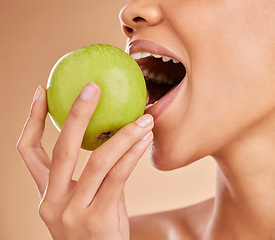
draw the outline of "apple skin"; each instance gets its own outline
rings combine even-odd
[[[96,109],[89,123],[84,135],[81,147],[87,150],[94,150],[108,139],[123,126],[137,119],[144,113],[147,96],[146,84],[141,70],[135,60],[121,49],[110,45],[100,44],[96,44],[80,48],[65,55],[57,61],[50,73],[47,85],[47,101],[49,114],[55,126],[60,131],[67,117],[72,105],[84,87],[89,82],[94,82],[100,87],[101,91],[100,99]]]

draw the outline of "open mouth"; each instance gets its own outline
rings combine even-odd
[[[147,108],[151,106],[157,101],[173,90],[184,78],[186,74],[186,70],[183,64],[177,60],[169,57],[151,53],[147,52],[137,52],[130,55],[134,58],[140,67],[142,71],[146,81],[147,90],[148,94],[147,101]]]

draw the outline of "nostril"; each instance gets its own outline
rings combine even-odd
[[[133,29],[124,25],[123,27],[123,31],[127,34],[125,35],[130,34],[133,32]]]
[[[136,17],[134,18],[133,19],[134,22],[146,21],[144,18],[140,17]]]

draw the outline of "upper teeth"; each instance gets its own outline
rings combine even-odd
[[[137,52],[132,54],[131,53],[131,57],[136,60],[143,58],[145,58],[151,56],[155,57],[156,58],[162,58],[163,63],[164,62],[167,62],[171,60],[175,63],[179,63],[179,61],[175,59],[165,56],[157,55],[159,54],[154,54],[147,52]]]

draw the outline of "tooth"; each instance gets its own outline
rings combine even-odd
[[[145,111],[146,110],[152,106],[153,106],[153,104],[149,104],[145,107]]]
[[[165,82],[167,79],[166,75],[164,73],[160,73],[156,76],[156,80],[160,82],[161,84],[161,82]]]
[[[156,75],[155,79],[157,82],[161,82],[162,80],[162,76],[161,75],[163,74],[160,73]]]
[[[179,63],[179,61],[175,59],[172,59],[174,63]]]
[[[172,79],[168,79],[167,82],[167,84],[172,85],[174,85],[174,81]]]
[[[141,57],[141,52],[137,52],[132,54],[131,53],[131,57],[134,59],[140,59]]]
[[[151,54],[156,58],[161,58],[163,56],[156,54]]]
[[[151,54],[147,52],[142,52],[140,58],[145,58],[149,56],[151,56]]]
[[[163,80],[165,82],[167,82],[169,80],[167,75],[164,75]]]
[[[162,56],[162,58],[163,62],[167,62],[171,60],[173,58],[170,58],[166,56]]]
[[[149,74],[149,70],[147,69],[143,69],[142,71],[144,76],[147,77]]]
[[[151,73],[148,74],[148,78],[150,79],[154,79],[156,75],[156,74],[151,72]]]
[[[162,80],[161,82],[159,79],[153,78],[155,79],[151,79],[152,82],[158,84],[162,84]]]

